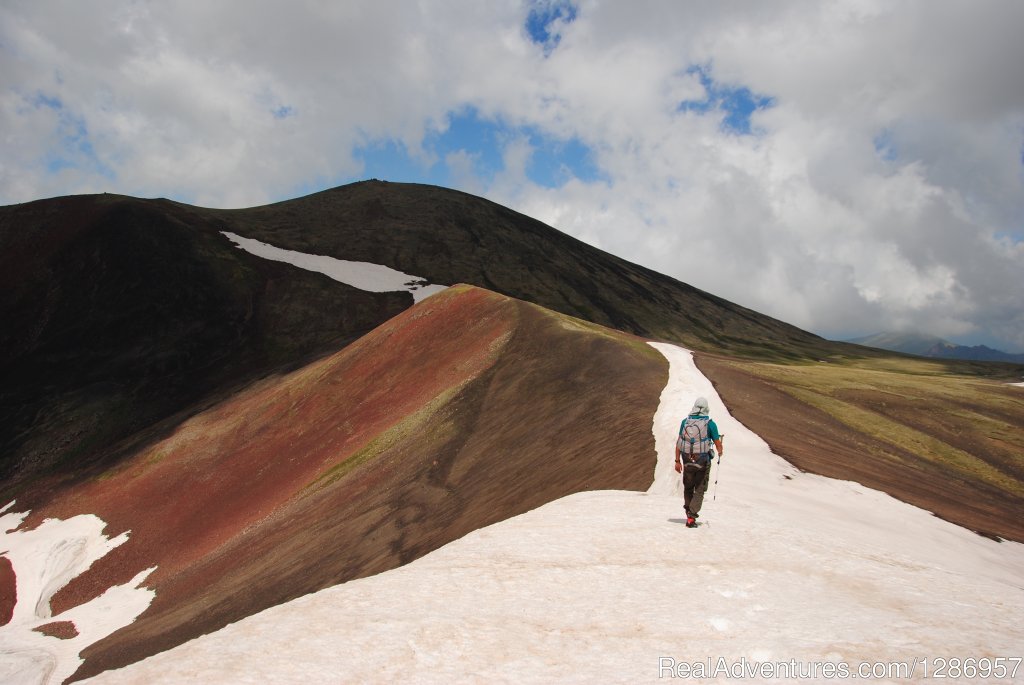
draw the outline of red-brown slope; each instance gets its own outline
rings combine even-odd
[[[662,357],[638,340],[476,288],[458,287],[422,302],[337,354],[282,378],[270,379],[182,425],[176,433],[124,463],[117,471],[69,491],[34,516],[66,516],[93,512],[110,523],[109,534],[131,529],[131,540],[107,556],[53,600],[58,612],[152,565],[159,567],[146,583],[158,591],[152,606],[137,622],[88,650],[81,676],[133,662],[272,605],[339,582],[394,568],[480,527],[584,489],[647,487],[655,460],[651,422],[668,370]]]
[[[10,561],[7,557],[0,557],[0,626],[6,625],[12,618],[17,599],[17,593],[16,576],[12,565]]]
[[[173,435],[147,449],[115,471],[65,494],[47,513],[63,517],[90,511],[111,523],[114,531],[133,530],[132,554],[160,566],[150,579],[157,585],[223,545],[248,526],[266,518],[325,471],[341,463],[397,419],[416,410],[449,387],[464,382],[492,362],[489,346],[509,331],[509,324],[477,291],[453,302],[451,298],[437,299],[394,326],[386,326],[346,350],[285,377],[268,380],[182,425]],[[440,315],[456,324],[448,346],[433,346],[430,363],[418,358],[418,349],[436,336],[431,315]],[[379,354],[385,349],[401,354]]]

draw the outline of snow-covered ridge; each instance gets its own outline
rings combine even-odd
[[[103,533],[106,524],[95,515],[79,515],[66,520],[48,519],[32,530],[17,530],[29,514],[8,512],[14,506],[12,502],[0,510],[0,554],[9,560],[16,576],[16,602],[10,622],[0,627],[0,683],[20,683],[59,684],[72,675],[83,662],[79,655],[85,648],[135,620],[149,605],[154,595],[153,591],[140,587],[154,568],[140,572],[127,584],[110,588],[98,597],[53,617],[49,601],[58,591],[113,549],[127,541],[127,532],[109,539]],[[77,635],[66,639],[43,634],[36,629],[56,622],[71,622]]]
[[[330,588],[270,609],[127,668],[102,674],[95,682],[122,683],[347,682],[585,682],[624,683],[657,682],[689,668],[770,664],[807,672],[817,663],[904,669],[919,680],[942,659],[1017,657],[1024,642],[1024,545],[985,539],[879,492],[855,484],[802,473],[771,453],[764,442],[726,413],[710,382],[698,372],[687,350],[655,344],[670,362],[670,377],[653,424],[658,455],[651,492],[588,492],[564,498],[512,519],[476,531],[402,568]],[[709,398],[712,414],[725,436],[725,455],[715,470],[699,529],[687,529],[670,462],[677,424],[699,394]]]
[[[386,266],[371,263],[342,260],[327,256],[309,254],[283,249],[252,239],[246,238],[230,232],[221,232],[238,247],[254,255],[274,261],[284,262],[305,270],[321,273],[334,280],[368,292],[382,292],[409,291],[413,296],[414,302],[418,302],[445,289],[445,285],[427,285],[425,279],[398,271]]]

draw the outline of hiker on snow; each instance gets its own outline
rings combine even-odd
[[[710,480],[710,470],[714,455],[712,445],[717,448],[719,456],[723,451],[721,436],[715,423],[709,416],[708,401],[703,397],[698,397],[690,413],[681,424],[675,450],[675,471],[683,474],[684,496],[688,527],[694,527]]]

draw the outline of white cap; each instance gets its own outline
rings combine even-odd
[[[696,414],[705,414],[709,412],[709,407],[707,399],[703,397],[698,397],[696,400],[690,413],[691,415]]]

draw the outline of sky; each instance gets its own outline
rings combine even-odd
[[[0,5],[0,205],[84,192],[114,192],[216,207],[243,207],[279,201],[366,178],[433,183],[487,197],[624,258],[827,337],[840,339],[890,330],[926,332],[958,342],[1024,352],[1024,69],[1024,2],[985,0],[970,3],[941,0],[738,3],[583,0],[411,0],[327,2],[97,0],[5,0]]]

